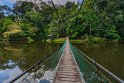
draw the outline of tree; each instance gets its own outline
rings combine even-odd
[[[0,13],[4,14],[5,15],[10,15],[8,14],[12,13],[12,9],[6,5],[2,5],[1,7],[0,5]]]
[[[3,33],[3,37],[8,41],[9,40],[13,40],[14,38],[14,40],[20,37],[21,35],[22,30],[19,28],[19,26],[14,23],[14,24],[8,26],[7,31]]]

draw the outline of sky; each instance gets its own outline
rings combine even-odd
[[[13,2],[14,4],[16,0],[0,0],[0,5],[6,5],[10,7],[14,6],[13,5]]]
[[[14,2],[15,4],[16,0],[0,0],[0,5],[6,5],[12,8],[13,4]],[[81,3],[83,0],[53,0],[53,2],[59,4],[57,3],[62,3],[63,4],[67,2],[65,1],[77,1]],[[49,1],[47,0],[42,0],[45,1]]]

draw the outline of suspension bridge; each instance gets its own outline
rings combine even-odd
[[[66,41],[59,50],[49,56],[48,56],[43,60],[42,60],[35,64],[24,72],[11,80],[10,83],[113,83],[110,79],[105,76],[101,71],[103,71],[109,75],[112,79],[116,80],[116,83],[124,83],[124,81],[119,78],[103,67],[90,58],[80,51],[69,42],[69,38],[67,37]]]
[[[58,70],[56,74],[56,76],[54,80],[54,83],[76,83],[74,82],[79,83],[81,83],[80,74],[79,76],[78,70],[76,64],[76,62],[75,62],[73,57],[72,54],[71,50],[69,46],[69,41],[67,36],[66,46],[61,57],[59,66]]]

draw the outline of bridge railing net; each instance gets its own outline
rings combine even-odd
[[[80,73],[82,77],[82,79],[84,79],[86,83],[110,83],[110,81],[99,71],[98,71],[97,67],[96,67],[83,56],[83,54],[78,51],[78,49],[71,44],[70,45],[70,46],[76,61],[80,70]]]
[[[15,81],[13,82],[16,83],[51,83],[53,80],[54,79],[58,64],[61,56],[66,45],[66,41],[61,48],[53,54],[46,60],[42,63],[41,63],[36,66],[30,71],[29,71],[25,74],[19,78]]]

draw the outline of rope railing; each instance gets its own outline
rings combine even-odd
[[[52,55],[45,58],[44,60],[40,61],[28,69],[18,76],[14,78],[14,79],[9,82],[10,83],[51,83],[53,80],[55,76],[57,65],[62,54],[66,44],[66,41],[61,48],[53,54]]]
[[[100,83],[98,82],[103,83],[112,83],[106,76],[101,73],[102,70],[104,72],[107,73],[110,77],[115,78],[113,79],[120,83],[124,83],[124,81],[119,78],[103,67],[99,64],[97,63],[93,60],[87,56],[71,44],[70,44],[73,54],[76,60],[81,72],[82,72],[84,79],[86,83],[98,83],[96,82]]]

